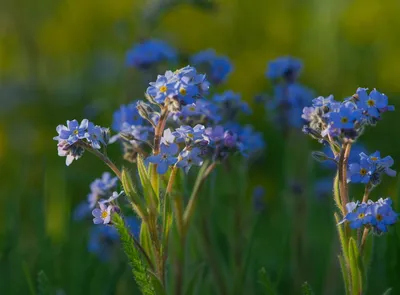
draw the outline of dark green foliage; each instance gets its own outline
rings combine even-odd
[[[143,295],[156,295],[155,290],[153,286],[152,279],[148,272],[148,267],[145,263],[139,251],[136,247],[133,239],[129,231],[124,224],[122,217],[117,214],[113,214],[113,221],[114,225],[118,231],[121,241],[123,249],[127,257],[132,270],[133,275]]]

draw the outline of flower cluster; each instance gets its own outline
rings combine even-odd
[[[273,95],[267,95],[267,98],[265,106],[269,115],[277,125],[282,127],[285,132],[288,127],[299,127],[303,122],[300,116],[304,107],[310,102],[313,96],[312,91],[297,81],[300,72],[302,68],[302,63],[297,59],[290,57],[281,57],[268,63],[268,67],[266,72],[266,76],[273,84]]]
[[[370,184],[373,186],[375,186],[380,183],[382,175],[384,173],[392,177],[396,177],[396,171],[392,170],[390,167],[394,164],[394,160],[389,156],[382,158],[380,156],[380,152],[378,151],[368,156],[366,153],[359,153],[360,160],[357,162],[350,163],[348,170],[349,170],[347,182]]]
[[[311,107],[304,107],[302,118],[308,122],[303,131],[322,142],[326,141],[329,138],[336,138],[341,139],[346,138],[355,140],[360,136],[367,125],[375,125],[377,121],[381,118],[381,114],[387,111],[393,111],[395,107],[388,105],[388,97],[375,89],[368,93],[366,88],[358,88],[355,94],[341,102],[335,101],[333,95],[326,97],[320,97],[313,99]]]
[[[150,82],[150,87],[147,88],[146,93],[149,96],[158,104],[164,104],[167,97],[175,101],[168,101],[169,105],[175,103],[177,104],[176,109],[180,110],[180,104],[186,105],[187,104],[194,103],[196,99],[201,97],[208,92],[209,86],[210,85],[204,74],[198,74],[195,68],[190,66],[187,66],[174,72],[170,71],[166,71],[164,75],[158,75],[156,82]]]
[[[111,222],[111,218],[112,212],[120,210],[114,204],[114,202],[122,193],[113,192],[111,196],[107,199],[98,201],[99,207],[101,208],[97,208],[93,209],[92,214],[94,216],[93,220],[94,224],[107,224]]]
[[[89,208],[93,209],[95,207],[96,203],[102,199],[107,198],[116,189],[118,181],[118,177],[112,177],[110,172],[104,172],[101,178],[96,179],[90,184],[90,188],[91,192],[89,193],[87,197],[87,201],[89,205]]]
[[[175,50],[163,41],[154,39],[151,39],[135,45],[132,49],[127,52],[126,59],[126,65],[134,67],[138,69],[146,69],[157,63],[168,61],[175,61],[177,57],[177,54]]]
[[[101,149],[101,145],[107,145],[109,138],[109,129],[95,125],[86,119],[85,119],[79,124],[77,120],[67,121],[67,126],[62,125],[58,125],[56,129],[58,135],[53,139],[58,141],[58,156],[66,156],[66,164],[67,166],[71,164],[73,160],[79,159],[82,155],[85,148]]]
[[[368,202],[358,203],[360,202],[349,202],[346,206],[348,214],[344,218],[340,223],[349,222],[349,224],[352,229],[356,229],[360,228],[364,226],[368,228],[372,228],[375,233],[379,234],[388,231],[388,226],[395,224],[397,222],[398,214],[392,208],[392,200],[389,198],[384,199],[380,198],[378,201],[374,202],[372,200],[368,200]]]
[[[89,235],[88,246],[88,250],[92,253],[98,255],[100,259],[104,260],[108,260],[114,247],[118,244],[119,238],[118,232],[114,227],[100,224],[92,227]],[[129,227],[131,233],[137,238],[139,237],[140,227],[140,222],[136,217],[130,216],[124,219],[126,226]]]
[[[233,67],[228,57],[216,55],[215,50],[210,49],[199,52],[192,56],[190,60],[192,64],[200,68],[204,68],[209,80],[216,85],[225,82],[229,75],[233,71]]]

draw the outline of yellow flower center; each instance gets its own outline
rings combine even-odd
[[[359,219],[363,219],[365,216],[365,214],[364,213],[360,213],[358,216]]]
[[[377,161],[379,159],[376,157],[371,157],[370,159],[373,161]]]
[[[383,220],[383,216],[381,214],[377,214],[376,217],[377,221],[382,221]]]
[[[346,117],[342,117],[341,120],[342,123],[347,123],[348,122],[348,118]]]
[[[76,135],[80,132],[78,130],[74,130],[73,134],[74,133]]]
[[[190,109],[189,110],[193,112],[194,110],[195,112],[195,107],[193,106],[188,108]]]
[[[375,101],[371,99],[370,98],[367,102],[367,105],[371,107],[375,106]]]
[[[187,94],[187,90],[184,88],[180,88],[179,92],[180,92],[181,95],[186,95]]]
[[[101,219],[102,218],[104,219],[108,217],[108,213],[105,209],[105,211],[102,211],[101,215]]]
[[[365,176],[367,174],[367,170],[363,168],[361,168],[360,171],[361,176]]]
[[[195,136],[191,133],[189,133],[186,135],[190,138],[193,138]]]
[[[159,90],[161,92],[166,92],[167,90],[167,86],[164,85],[160,87]]]

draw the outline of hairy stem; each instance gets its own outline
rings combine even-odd
[[[348,197],[347,176],[347,172],[348,160],[351,149],[351,143],[347,142],[343,143],[342,148],[340,155],[338,168],[339,170],[339,188],[340,192],[341,204],[343,209],[343,213],[346,214],[347,212],[346,205],[348,202]]]
[[[96,149],[93,148],[88,144],[82,141],[80,141],[79,144],[88,151],[96,156],[104,162],[115,174],[121,181],[122,178],[122,173],[110,159],[102,153]]]
[[[193,214],[196,205],[199,192],[204,182],[208,176],[213,170],[216,166],[216,162],[211,163],[207,168],[207,166],[206,162],[202,168],[199,172],[198,179],[197,179],[188,204],[185,210],[183,217],[183,224],[184,228],[183,231],[186,232],[191,218]]]

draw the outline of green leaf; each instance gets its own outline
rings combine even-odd
[[[198,265],[193,274],[189,282],[185,292],[186,295],[193,295],[197,293],[198,286],[202,284],[203,275],[205,268],[205,264],[201,263],[203,264]]]
[[[147,204],[149,204],[152,210],[156,210],[158,207],[158,199],[151,183],[149,174],[144,164],[143,157],[139,154],[138,153],[137,160],[137,165],[140,179],[143,189],[144,196]]]
[[[388,288],[382,295],[390,295],[392,292],[392,288]]]
[[[38,291],[37,294],[40,295],[49,295],[51,294],[50,289],[50,285],[49,280],[44,271],[42,270],[40,271],[39,271],[37,279],[38,287],[37,286]]]
[[[343,255],[339,255],[338,257],[340,265],[343,278],[344,287],[346,295],[349,295],[350,293],[350,288],[349,275],[347,270],[347,266],[344,259]]]
[[[268,295],[272,295],[276,294],[275,288],[274,287],[264,267],[263,267],[259,270],[258,275],[258,282],[263,286],[264,286],[266,293],[264,293]]]
[[[341,206],[341,202],[339,190],[339,176],[337,172],[336,175],[334,179],[333,189],[334,199],[336,205],[339,209],[341,212],[343,216],[344,214],[344,209],[342,205]]]
[[[145,263],[139,250],[135,247],[135,243],[132,237],[121,216],[117,214],[113,214],[113,223],[119,233],[123,249],[128,258],[130,265],[132,269],[133,275],[143,295],[154,295],[156,294],[153,282],[153,278],[151,277],[148,271],[148,267]]]
[[[146,223],[142,223],[141,225],[140,234],[140,243],[142,247],[146,252],[150,258],[153,263],[155,262],[155,254],[153,248],[153,246],[150,234],[149,229]]]
[[[302,286],[302,294],[305,295],[314,295],[314,293],[309,283],[308,282],[304,282]]]
[[[136,213],[141,219],[146,220],[146,218],[147,214],[145,209],[146,207],[141,197],[136,189],[130,173],[124,168],[122,171],[122,175],[121,178],[124,191],[127,196],[132,203],[131,204],[133,209]]]
[[[337,226],[338,234],[339,234],[339,238],[343,254],[344,259],[346,266],[349,265],[349,254],[347,238],[345,232],[345,224],[338,224],[340,221],[339,215],[336,213],[334,215]]]
[[[359,259],[359,253],[357,245],[355,240],[351,237],[349,240],[349,262],[351,277],[351,282],[352,294],[362,294],[362,277],[360,272]]]

